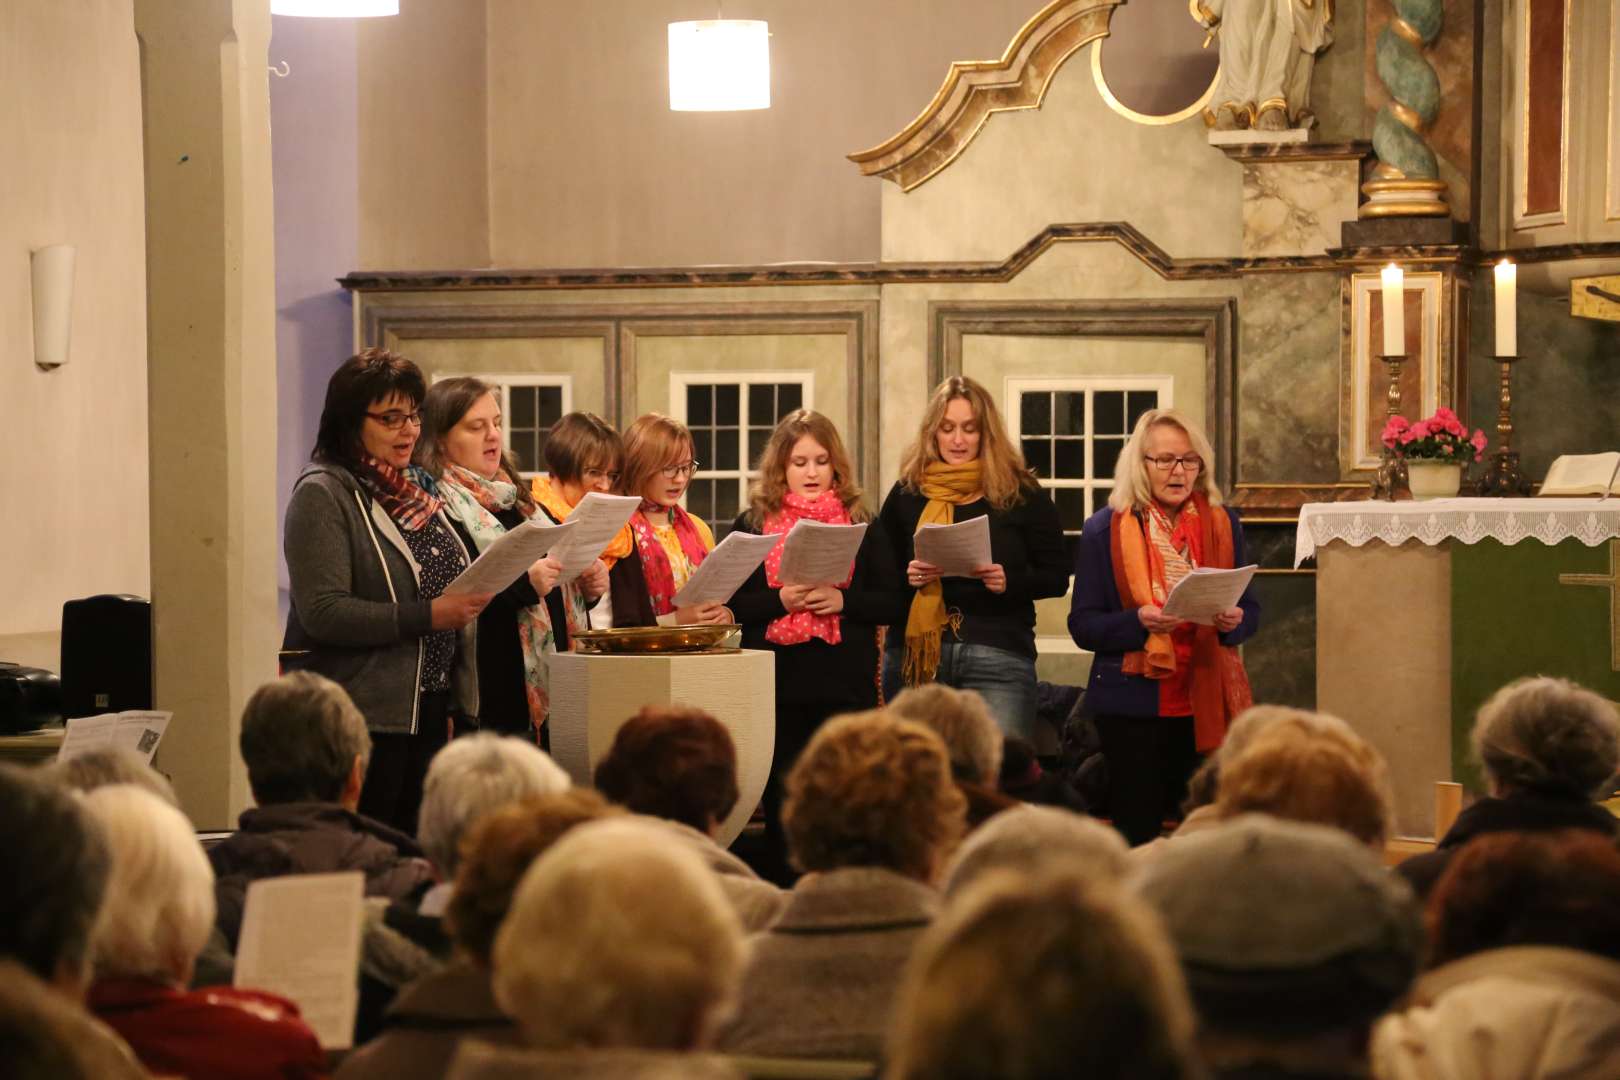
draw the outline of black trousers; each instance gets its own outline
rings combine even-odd
[[[415,837],[425,775],[432,758],[448,741],[450,725],[449,713],[450,691],[425,693],[419,701],[417,734],[371,732],[372,752],[360,799],[359,812]]]
[[[775,745],[771,769],[762,799],[765,819],[765,865],[760,868],[761,875],[783,887],[791,887],[799,875],[791,866],[781,815],[785,792],[785,779],[803,750],[820,726],[831,716],[852,710],[854,706],[821,702],[799,703],[779,699],[777,703]]]
[[[1095,717],[1109,774],[1108,807],[1113,824],[1133,847],[1158,837],[1165,819],[1180,819],[1180,805],[1186,797],[1188,780],[1199,763],[1192,716],[1146,717],[1099,715]]]

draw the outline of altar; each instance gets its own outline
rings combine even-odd
[[[1475,711],[1496,688],[1523,675],[1564,675],[1612,699],[1620,699],[1620,500],[1551,498],[1523,499],[1452,498],[1422,502],[1358,502],[1306,505],[1300,510],[1294,565],[1316,558],[1317,708],[1343,718],[1373,743],[1388,760],[1396,798],[1396,835],[1434,836],[1434,783],[1456,779],[1477,794],[1481,785],[1468,749]]]

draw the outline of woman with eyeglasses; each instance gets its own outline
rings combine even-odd
[[[547,743],[546,723],[550,706],[546,655],[568,650],[572,633],[589,627],[588,609],[607,591],[608,569],[600,560],[574,581],[559,585],[560,563],[550,556],[538,560],[506,587],[478,616],[479,728]],[[485,551],[510,530],[537,516],[558,522],[560,517],[539,505],[504,445],[501,404],[496,389],[476,378],[456,377],[437,381],[429,390],[422,406],[423,426],[413,457],[435,480],[466,547],[475,552]],[[564,417],[550,437],[566,425],[564,443],[579,424]],[[618,467],[615,455],[605,460],[609,470]],[[610,450],[618,450],[616,433]]]
[[[905,687],[935,681],[955,688],[979,691],[1004,733],[1033,741],[1037,707],[1035,625],[1035,601],[1065,594],[1070,572],[1057,510],[1009,438],[993,399],[978,382],[958,375],[942,382],[928,402],[917,436],[902,458],[900,478],[888,495],[879,516],[910,588],[908,612],[888,630],[883,663],[884,698],[891,701]],[[915,558],[914,535],[923,525],[956,523],[983,516],[989,521],[991,561],[974,569],[972,577],[943,577],[939,567]]]
[[[649,413],[637,419],[624,434],[620,491],[643,500],[629,523],[634,550],[616,562],[610,572],[610,592],[614,627],[665,625],[717,624],[733,622],[730,610],[720,603],[676,609],[673,599],[715,545],[710,527],[679,504],[699,463],[693,458],[693,439],[685,425],[660,413]]]
[[[1216,615],[1212,627],[1166,617],[1161,610],[1171,589],[1195,569],[1245,566],[1243,536],[1237,512],[1224,506],[1213,478],[1214,451],[1201,429],[1186,416],[1169,409],[1144,413],[1118,458],[1109,505],[1086,520],[1079,541],[1069,628],[1075,643],[1094,654],[1084,705],[1096,721],[1109,771],[1109,814],[1132,846],[1158,837],[1164,819],[1178,817],[1188,780],[1201,758],[1221,745],[1229,722],[1253,702],[1248,679],[1236,648],[1258,629],[1260,608],[1250,585],[1236,606]]]
[[[411,461],[421,430],[425,383],[418,366],[402,356],[374,347],[349,358],[330,378],[311,462],[296,482],[285,516],[284,544],[291,594],[283,667],[315,670],[341,684],[365,717],[373,744],[359,807],[360,813],[413,835],[428,761],[450,736],[454,714],[477,717],[476,618],[493,597],[488,594],[444,594],[445,587],[468,566],[472,555],[454,530],[434,479]]]

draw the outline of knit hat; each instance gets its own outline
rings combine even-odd
[[[1339,830],[1251,814],[1168,843],[1137,879],[1138,890],[1160,913],[1183,965],[1191,994],[1204,1022],[1213,1028],[1266,1036],[1296,1036],[1372,1020],[1398,998],[1415,978],[1422,942],[1421,914],[1406,882],[1389,872],[1366,847]]]

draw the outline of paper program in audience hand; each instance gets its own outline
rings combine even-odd
[[[841,585],[850,579],[853,564],[868,527],[866,523],[839,525],[800,519],[786,535],[778,576],[783,585]]]
[[[1168,596],[1162,610],[1164,615],[1204,625],[1213,625],[1215,616],[1236,606],[1257,568],[1256,564],[1230,570],[1211,568],[1199,568],[1192,571],[1178,583]]]
[[[159,711],[126,711],[118,713],[66,719],[63,740],[57,752],[57,760],[64,760],[107,747],[124,747],[141,755],[149,765],[172,717],[172,713]]]
[[[914,553],[917,560],[938,566],[943,577],[973,577],[975,568],[993,563],[988,517],[983,515],[950,525],[923,525],[916,533],[914,539]]]
[[[779,540],[778,534],[760,535],[734,531],[709,553],[684,586],[673,599],[676,608],[698,607],[710,604],[724,604],[760,565]]]
[[[235,987],[270,991],[292,1000],[327,1051],[351,1047],[358,1004],[358,981],[363,915],[364,875],[358,871],[338,873],[294,875],[257,880],[248,886],[233,978]]]
[[[615,496],[593,491],[587,494],[568,516],[567,523],[574,527],[573,534],[553,551],[562,567],[558,584],[568,584],[591,566],[611,541],[627,523],[641,503],[639,496]]]

